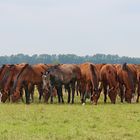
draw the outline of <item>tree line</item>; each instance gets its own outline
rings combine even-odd
[[[113,55],[109,54],[108,55],[102,54],[96,54],[92,56],[87,55],[85,56],[78,56],[74,54],[58,54],[60,55],[52,54],[53,55],[45,54],[41,54],[39,55],[35,54],[31,56],[23,54],[16,54],[18,55],[4,56],[0,56],[0,65],[7,64],[27,63],[32,64],[43,63],[50,64],[69,63],[74,63],[78,64],[86,62],[99,63],[109,63],[114,64],[118,63],[119,64],[123,64],[125,62],[135,64],[140,64],[140,58],[130,57],[123,56],[121,57],[117,55]]]

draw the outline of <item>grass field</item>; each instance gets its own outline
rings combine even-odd
[[[79,98],[76,98],[76,104],[72,105],[64,104],[65,105],[60,105],[56,103],[52,104],[37,103],[37,102],[30,105],[26,105],[22,103],[14,104],[8,103],[0,105],[0,140],[140,140],[140,104],[122,104],[118,101],[116,105],[109,104],[111,103],[104,104],[102,100],[100,100],[97,106],[90,105],[88,102],[85,106],[81,106]]]

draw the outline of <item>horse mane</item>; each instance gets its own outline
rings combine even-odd
[[[41,68],[44,70],[46,70],[46,68],[44,66],[47,66],[45,63],[43,67],[43,65],[41,65]]]
[[[3,70],[6,65],[4,63],[1,68],[0,73],[1,74]]]
[[[59,68],[59,66],[63,65],[61,64],[56,64],[58,65],[54,65],[48,68],[48,70],[60,69]]]
[[[57,64],[52,67],[56,68],[54,69],[59,68],[59,66],[63,65],[61,64]]]
[[[10,73],[11,69],[13,66],[14,65],[11,66],[10,64],[9,67],[4,74],[3,78],[2,79],[2,83],[5,83]]]
[[[18,75],[17,78],[18,79],[21,74],[29,65],[30,64],[25,64],[25,65],[21,70]]]

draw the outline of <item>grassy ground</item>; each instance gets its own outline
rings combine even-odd
[[[97,106],[90,105],[88,102],[85,106],[80,105],[80,101],[77,97],[76,104],[72,105],[64,104],[65,105],[60,105],[56,103],[52,105],[53,104],[48,104],[40,103],[42,104],[35,103],[28,105],[22,104],[24,103],[14,104],[8,103],[0,105],[0,140],[74,140],[132,140],[140,140],[140,104],[122,104],[118,102],[115,106],[109,103],[104,104],[101,99]]]

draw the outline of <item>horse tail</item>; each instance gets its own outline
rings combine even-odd
[[[124,63],[122,67],[123,70],[127,72],[129,78],[130,84],[131,87],[130,87],[134,93],[134,86],[133,75],[131,70],[128,66],[127,63]]]
[[[95,71],[97,71],[96,67],[92,64],[90,64],[90,69],[92,76],[92,81],[91,79],[92,85],[94,88],[95,90],[95,88],[98,89],[98,81],[97,72]]]
[[[126,62],[122,65],[122,69],[126,71],[128,70],[127,63]]]

